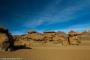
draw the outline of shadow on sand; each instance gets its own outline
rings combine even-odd
[[[13,50],[11,51],[14,51],[22,49],[32,49],[32,48],[21,45],[17,46],[14,46]]]

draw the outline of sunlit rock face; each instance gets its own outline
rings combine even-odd
[[[55,43],[59,43],[63,45],[68,45],[68,41],[65,33],[63,32],[44,32],[44,35],[47,41],[53,41]]]
[[[46,42],[51,41],[53,41],[53,37],[54,37],[56,33],[54,32],[45,32],[43,33],[44,39]]]
[[[14,36],[15,42],[14,44],[17,46],[21,46],[30,47],[30,43],[28,42],[30,42],[27,35],[26,34],[24,35],[18,35]]]
[[[60,35],[56,34],[53,38],[53,42],[54,41],[58,43],[61,43],[63,45],[68,45],[68,41],[67,37],[59,34]]]
[[[35,31],[32,31],[28,33],[23,35],[18,35],[14,37],[16,42],[15,41],[16,45],[23,45],[30,46],[30,42],[42,42],[47,43],[51,42],[56,44],[69,45],[79,45],[80,44],[80,40],[79,37],[80,33],[72,31],[71,31],[67,34],[63,32],[59,31],[60,32],[52,32],[52,31],[40,33]]]
[[[86,32],[82,32],[80,36],[79,35],[80,40],[85,41],[90,41],[90,31],[84,31]]]
[[[42,33],[36,32],[32,32],[34,31],[31,32],[27,35],[29,39],[31,39],[35,41],[43,41],[43,37],[44,37]]]
[[[51,32],[53,31],[49,32],[45,32],[41,33],[35,31],[31,31],[33,32],[30,32],[27,34],[21,37],[18,36],[17,40],[18,39],[20,40],[18,41],[23,41],[24,39],[24,41],[28,40],[39,41],[43,41],[47,43],[48,42],[61,43],[59,44],[65,45],[69,45],[68,38],[67,39],[67,34],[66,34],[63,32]]]
[[[80,41],[79,37],[80,33],[72,31],[71,30],[68,34],[68,40],[70,45],[79,45],[80,43]]]
[[[14,46],[14,41],[12,36],[8,31],[8,29],[2,28],[0,28],[0,46],[1,50],[8,51],[8,50],[12,50]]]

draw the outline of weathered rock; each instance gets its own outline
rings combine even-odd
[[[61,43],[63,45],[68,45],[68,41],[66,36],[58,34],[57,34],[53,37],[53,41],[58,42],[56,43]]]
[[[45,32],[43,33],[44,39],[44,41],[49,42],[49,41],[53,41],[53,37],[54,37],[56,33],[51,31],[52,32]]]
[[[85,31],[84,33],[83,31],[79,37],[81,41],[90,41],[90,31]]]
[[[8,30],[4,28],[0,28],[0,48],[5,51],[12,50],[14,46],[14,41],[12,36],[8,31]]]
[[[15,39],[19,44],[23,45],[27,45],[27,46],[31,44],[27,44],[27,42],[32,41],[38,41],[36,42],[40,41],[41,42],[42,41],[46,43],[49,42],[61,43],[63,45],[77,45],[81,42],[80,41],[78,37],[79,34],[81,34],[73,31],[71,31],[67,34],[63,32],[59,31],[60,32],[51,32],[53,31],[49,32],[45,32],[41,33],[34,31],[30,32],[29,33],[24,35],[16,36],[16,39]]]
[[[71,30],[68,34],[68,40],[70,45],[79,45],[80,43],[79,37],[78,36],[80,33],[72,31]]]
[[[27,34],[27,38],[35,41],[43,41],[43,37],[44,37],[42,33],[34,32],[29,32],[29,34]]]
[[[16,35],[15,37],[14,35],[15,43],[16,46],[21,46],[30,47],[29,39],[28,39],[27,35]]]

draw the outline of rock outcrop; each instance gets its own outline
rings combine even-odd
[[[8,29],[2,28],[0,28],[0,46],[1,50],[8,51],[8,50],[12,50],[14,46],[14,41],[12,36],[9,32]]]
[[[33,32],[29,32],[27,35],[27,38],[35,41],[43,41],[44,36],[43,35],[42,33],[37,33],[39,32],[31,31]]]
[[[80,35],[80,33],[72,31],[71,30],[68,34],[68,40],[70,45],[79,45],[80,44],[80,40],[78,36]]]
[[[80,36],[79,35],[80,40],[85,41],[90,41],[90,31],[84,31],[86,32],[82,32]]]
[[[54,37],[56,33],[54,32],[44,32],[43,34],[44,38],[43,38],[45,42],[53,41],[53,37]]]
[[[80,43],[80,41],[78,37],[80,34],[80,33],[72,31],[71,31],[67,34],[63,32],[59,31],[60,32],[51,32],[53,31],[49,32],[45,32],[41,33],[34,31],[32,31],[27,34],[14,37],[17,38],[14,40],[16,40],[18,44],[25,45],[27,46],[31,44],[27,43],[31,41],[35,41],[39,42],[37,41],[42,42],[43,40],[44,43],[51,42],[58,44],[59,43],[63,45],[79,45]]]
[[[14,35],[15,43],[16,46],[21,46],[30,47],[29,39],[28,39],[27,35],[16,35],[15,37]]]
[[[58,34],[56,34],[53,38],[53,40],[57,42],[57,43],[61,43],[63,45],[68,45],[68,40],[66,36]]]

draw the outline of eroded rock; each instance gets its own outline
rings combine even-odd
[[[1,50],[8,51],[8,50],[12,50],[14,46],[14,41],[12,36],[8,31],[8,29],[2,28],[0,28],[0,46]]]
[[[68,34],[68,40],[70,45],[79,45],[80,44],[80,40],[78,36],[80,35],[80,33],[72,31],[71,30]]]

